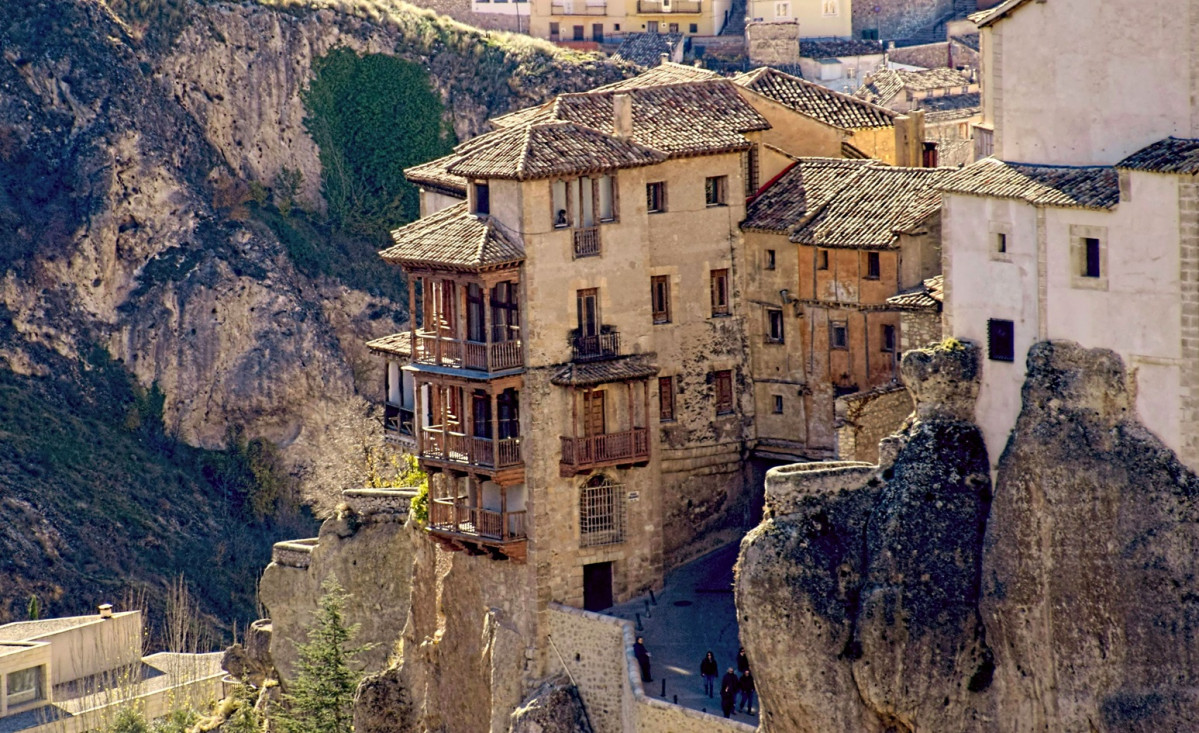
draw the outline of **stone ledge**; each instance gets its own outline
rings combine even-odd
[[[878,470],[878,466],[869,463],[850,461],[833,461],[794,464],[774,468],[767,472],[765,484],[765,497],[767,509],[775,516],[791,514],[799,510],[799,502],[806,497],[832,494],[845,490],[856,489],[863,485],[869,476]]]
[[[395,489],[347,489],[342,492],[342,499],[351,512],[364,519],[377,522],[397,521],[401,522],[405,521],[410,510],[411,502],[418,492],[416,487]]]
[[[307,538],[274,543],[272,550],[272,562],[279,565],[301,569],[307,569],[311,562],[311,555],[318,543],[318,538]]]

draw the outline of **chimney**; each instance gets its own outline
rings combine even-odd
[[[613,97],[613,128],[616,136],[624,138],[631,137],[633,133],[633,122],[632,97],[627,93],[615,93]]]
[[[920,110],[914,110],[904,115],[899,115],[894,119],[895,143],[895,165],[901,167],[921,167],[923,160],[924,122],[924,112]]]
[[[98,609],[100,617],[104,619],[108,619],[112,618],[113,614],[113,608],[112,604],[107,603],[99,605]]]
[[[660,65],[666,64],[666,63],[670,62],[670,54],[664,52],[659,54],[659,60]]]

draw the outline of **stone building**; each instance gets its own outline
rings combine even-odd
[[[976,416],[995,462],[1016,420],[1029,347],[1045,339],[1067,339],[1116,351],[1130,368],[1139,418],[1192,468],[1199,468],[1199,193],[1194,176],[1199,170],[1199,108],[1193,91],[1199,81],[1199,7],[1194,1],[1168,6],[1121,0],[1097,4],[1082,0],[1008,1],[974,17],[981,29],[984,119],[975,132],[979,155],[994,155],[953,174],[944,184],[945,321],[951,335],[987,346]],[[1141,72],[1147,68],[1170,68],[1168,83]]]
[[[971,72],[942,67],[915,71],[890,69],[880,70],[869,76],[853,96],[902,113],[909,113],[914,110],[924,111],[924,141],[930,144],[930,153],[935,150],[936,161],[928,161],[931,165],[954,166],[962,165],[974,161],[973,126],[982,120],[981,93],[976,75]]]
[[[942,41],[946,37],[942,33],[940,38],[928,37],[931,32],[951,19],[960,17],[979,9],[979,0],[872,0],[868,2],[858,2],[853,5],[852,24],[853,34],[858,37],[887,40],[921,39],[931,41]]]
[[[888,298],[921,284],[940,269],[940,196],[933,187],[949,172],[943,170],[887,167],[868,161],[800,158],[750,202],[742,227],[746,260],[760,264],[752,270],[748,301],[761,304],[760,326],[750,329],[750,350],[755,389],[756,438],[759,452],[797,459],[833,458],[837,453],[835,400],[839,397],[876,390],[897,381],[897,359],[902,338],[901,308],[888,302]],[[905,412],[890,427],[897,427]]]

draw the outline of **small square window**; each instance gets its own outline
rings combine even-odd
[[[991,319],[988,322],[988,356],[989,360],[1010,362],[1014,361],[1014,322],[1009,320]]]
[[[894,353],[896,349],[895,344],[895,325],[885,324],[882,327],[881,351],[885,352]]]
[[[767,309],[767,341],[771,343],[784,343],[784,322],[782,310],[776,309]]]
[[[679,23],[668,23],[668,29],[669,33],[679,33]]]
[[[829,339],[831,349],[848,349],[848,331],[846,322],[830,322],[830,334]]]
[[[764,268],[767,270],[776,270],[776,250],[772,249],[767,249],[765,252],[765,257]]]
[[[718,176],[714,177],[707,177],[705,181],[705,200],[707,206],[722,206],[727,204],[727,176]]]
[[[828,250],[821,249],[817,251],[817,261],[816,270],[829,270],[829,254]]]
[[[715,390],[716,412],[719,415],[733,413],[732,373],[730,369],[714,372],[713,379]]]
[[[647,211],[651,213],[665,212],[666,208],[666,186],[665,182],[654,182],[647,184]]]
[[[1092,237],[1083,237],[1083,243],[1084,257],[1082,275],[1084,277],[1097,278],[1101,277],[1101,256],[1100,239]]]
[[[617,32],[621,30],[620,24],[619,23],[615,23],[617,24],[614,24],[614,31],[618,31]]]
[[[784,403],[783,396],[779,395],[773,395],[773,414],[782,414],[784,410]]]
[[[661,377],[658,379],[660,412],[660,421],[666,422],[675,420],[675,411],[674,394],[673,377]]]
[[[694,23],[693,23],[689,25],[689,32],[693,34],[699,33],[698,32],[698,25]]]
[[[877,252],[867,252],[867,266],[866,279],[871,279],[876,280],[880,278],[881,267],[880,264],[880,254]]]

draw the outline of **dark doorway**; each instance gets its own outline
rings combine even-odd
[[[583,569],[584,593],[584,609],[590,611],[601,611],[613,606],[612,573],[612,562],[603,562],[585,565]]]

